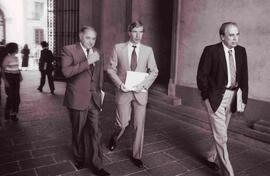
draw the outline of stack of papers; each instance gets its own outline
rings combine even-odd
[[[147,73],[141,72],[127,71],[126,81],[125,82],[125,86],[128,90],[133,91],[134,91],[135,87],[136,86],[143,82],[149,74]],[[146,90],[141,91],[144,92],[146,92]]]

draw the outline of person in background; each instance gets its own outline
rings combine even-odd
[[[19,110],[20,98],[20,82],[22,81],[22,77],[21,73],[19,69],[19,61],[17,56],[16,55],[18,52],[18,45],[15,43],[8,43],[6,46],[6,50],[7,54],[4,58],[2,65],[2,76],[4,81],[6,94],[7,94],[6,104],[5,111],[5,119],[8,120],[10,119],[14,121],[18,121],[18,119],[17,115]]]
[[[28,67],[29,59],[30,49],[29,49],[27,44],[26,43],[21,51],[22,57],[22,69],[24,69],[24,67]]]
[[[52,53],[48,48],[48,44],[46,41],[42,41],[41,44],[42,48],[40,57],[39,62],[39,68],[41,75],[40,84],[38,88],[37,89],[41,92],[43,91],[43,87],[45,83],[46,76],[47,76],[50,89],[52,95],[56,95],[54,93],[55,88],[53,78],[52,73],[54,69],[53,67],[54,57]]]

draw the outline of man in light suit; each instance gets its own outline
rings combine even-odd
[[[96,48],[94,48],[97,34],[94,28],[85,25],[80,31],[79,38],[80,36],[80,42],[70,45],[64,47],[62,54],[62,70],[63,74],[66,78],[67,83],[66,86],[66,90],[64,100],[64,105],[68,108],[72,127],[72,143],[73,153],[75,160],[75,166],[80,169],[87,165],[91,164],[94,173],[100,176],[111,175],[103,169],[102,160],[102,149],[100,144],[101,136],[101,132],[99,118],[99,114],[102,105],[101,98],[101,92],[103,84],[103,59],[100,51]]]
[[[234,176],[233,169],[229,157],[227,147],[227,138],[228,140],[227,132],[228,126],[232,113],[236,111],[237,102],[236,93],[240,88],[242,92],[242,101],[240,105],[237,105],[241,108],[237,111],[243,112],[247,103],[248,95],[248,77],[247,56],[245,48],[238,45],[239,31],[237,24],[233,22],[227,22],[221,25],[219,33],[222,42],[220,43],[205,47],[205,48],[202,54],[198,68],[197,77],[197,81],[198,87],[201,92],[201,96],[205,103],[206,109],[209,115],[209,120],[214,140],[213,145],[208,153],[208,166],[215,170],[219,170],[219,166],[214,162],[218,157],[222,174],[227,176]]]
[[[142,159],[142,154],[144,134],[144,130],[146,107],[147,102],[148,98],[148,93],[147,91],[154,81],[158,75],[158,71],[155,60],[152,48],[148,46],[142,44],[141,41],[144,31],[143,24],[139,21],[135,21],[129,25],[128,29],[128,33],[130,38],[128,42],[116,44],[113,49],[112,55],[110,59],[110,65],[107,71],[110,77],[115,85],[116,89],[115,99],[116,103],[116,127],[109,144],[109,148],[112,152],[115,148],[117,142],[124,133],[125,129],[128,125],[131,118],[132,110],[133,109],[134,124],[133,125],[136,132],[134,141],[133,146],[133,152],[131,160],[138,167],[143,167]],[[149,73],[149,76],[141,83],[135,87],[135,90],[131,91],[125,86],[127,71],[131,71]]]

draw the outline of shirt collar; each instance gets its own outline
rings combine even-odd
[[[234,48],[229,49],[222,41],[223,49],[224,47],[224,52],[227,54],[229,50],[232,50],[232,53],[234,53]]]
[[[129,47],[136,46],[136,50],[138,47],[139,49],[140,43],[135,44],[130,41],[128,43]]]

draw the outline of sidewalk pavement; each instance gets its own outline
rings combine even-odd
[[[5,129],[0,128],[0,176],[52,176],[56,175],[67,176],[87,176],[95,175],[88,169],[77,170],[72,163],[71,146],[71,130],[67,110],[62,104],[65,87],[65,83],[61,82],[55,82],[56,91],[56,95],[51,95],[47,83],[44,88],[44,92],[40,93],[37,89],[39,82],[39,72],[35,71],[24,71],[23,74],[24,79],[21,85],[21,103],[18,123],[10,122],[5,123]],[[151,110],[147,110],[147,115],[145,131],[145,139],[142,159],[146,168],[140,169],[133,165],[130,160],[133,133],[132,122],[125,135],[119,143],[115,151],[111,152],[106,147],[113,129],[114,117],[114,101],[112,95],[108,94],[105,96],[104,108],[101,114],[101,119],[103,136],[102,139],[104,151],[104,161],[105,169],[110,172],[112,176],[124,176],[122,175],[134,176],[218,176],[219,172],[214,172],[205,166],[205,161],[204,156],[211,143],[211,132],[206,130],[184,122],[157,111]],[[265,152],[255,148],[250,148],[248,144],[241,143],[229,138],[228,147],[231,160],[236,176],[269,176],[270,170],[270,153]],[[2,86],[2,106],[4,105],[5,99],[4,91]]]

